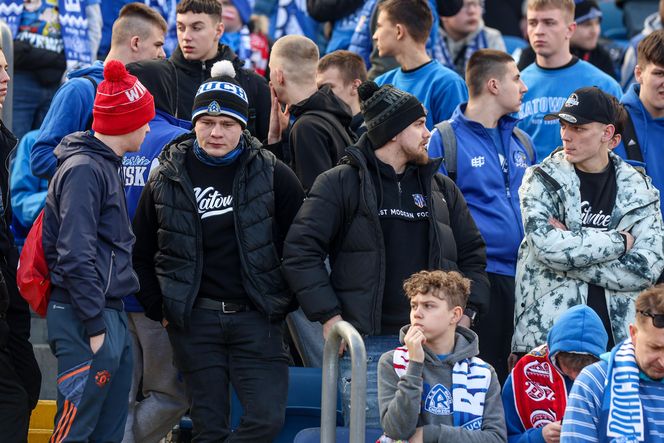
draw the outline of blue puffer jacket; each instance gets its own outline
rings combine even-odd
[[[454,112],[450,121],[457,138],[457,166],[456,183],[463,194],[473,217],[487,245],[487,272],[510,276],[515,276],[518,248],[524,236],[519,202],[518,191],[526,168],[535,163],[513,133],[514,128],[518,120],[509,116],[502,117],[498,123],[503,139],[503,146],[509,146],[507,177],[503,172],[498,152],[491,137],[483,125],[467,119],[464,115],[467,103],[462,103]],[[429,144],[428,152],[431,158],[444,156],[443,144],[440,132],[434,128]],[[440,172],[448,175],[445,165],[441,164]]]
[[[89,132],[76,132],[65,137],[55,150],[59,165],[50,185],[45,208],[43,226],[43,245],[53,286],[51,300],[70,303],[89,336],[98,335],[106,330],[102,314],[106,306],[122,309],[122,298],[139,290],[139,282],[132,265],[132,250],[135,239],[128,216],[123,184],[119,172],[123,159]]]

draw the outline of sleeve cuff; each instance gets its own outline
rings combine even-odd
[[[84,325],[88,336],[91,337],[95,336],[100,335],[106,332],[106,326],[103,318],[103,314],[99,313],[98,315],[90,319],[84,321]]]

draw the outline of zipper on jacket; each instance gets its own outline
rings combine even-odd
[[[111,257],[109,265],[108,278],[105,290],[104,291],[104,295],[105,297],[110,288],[110,285],[112,277],[112,272],[115,258],[115,254],[114,250],[111,250]]]
[[[401,210],[402,208],[402,191],[401,184],[399,180],[397,180],[398,193],[399,207]]]

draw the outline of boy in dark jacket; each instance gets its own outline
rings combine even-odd
[[[132,367],[131,340],[122,298],[139,290],[138,278],[133,271],[131,255],[134,239],[127,211],[122,180],[119,173],[124,153],[139,149],[149,128],[148,122],[155,116],[153,97],[134,76],[129,75],[121,61],[108,61],[104,67],[104,80],[99,84],[93,110],[93,135],[89,132],[76,132],[65,137],[55,151],[59,166],[50,184],[44,215],[43,244],[52,283],[51,297],[47,312],[48,337],[51,348],[58,361],[58,407],[53,436],[56,441],[96,441],[118,442],[122,441],[126,419]]]
[[[420,271],[404,282],[403,289],[410,302],[410,324],[400,329],[400,340],[404,346],[381,355],[378,371],[378,388],[382,427],[386,433],[381,442],[407,439],[410,443],[433,442],[492,443],[506,442],[506,431],[498,379],[492,367],[478,357],[478,338],[471,330],[459,325],[472,283],[457,272]]]
[[[230,47],[219,42],[224,32],[224,25],[221,20],[222,6],[218,0],[184,0],[178,3],[176,19],[178,46],[170,57],[170,62],[176,67],[178,103],[176,117],[185,120],[191,119],[192,105],[199,85],[210,77],[211,68],[217,61],[226,60],[231,61],[237,74],[237,81],[246,92],[249,102],[249,118],[247,126],[251,134],[262,140],[267,136],[269,124],[270,106],[270,94],[266,80],[254,72],[242,68],[244,61],[240,60]],[[171,69],[166,62],[163,69]]]

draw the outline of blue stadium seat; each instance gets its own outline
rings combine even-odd
[[[310,428],[300,431],[295,437],[292,443],[319,443],[321,438],[320,433],[320,428]],[[337,427],[336,432],[336,443],[348,443],[349,441],[350,429],[346,427]],[[365,442],[375,442],[382,434],[382,429],[369,428],[365,430]]]
[[[322,372],[320,368],[289,367],[289,384],[285,423],[283,428],[274,443],[291,443],[299,432],[303,429],[320,426],[322,385]],[[231,403],[231,428],[236,430],[239,425],[242,411],[240,402],[234,390],[232,390]],[[337,395],[337,425],[343,425],[343,417],[341,410],[340,395]]]

